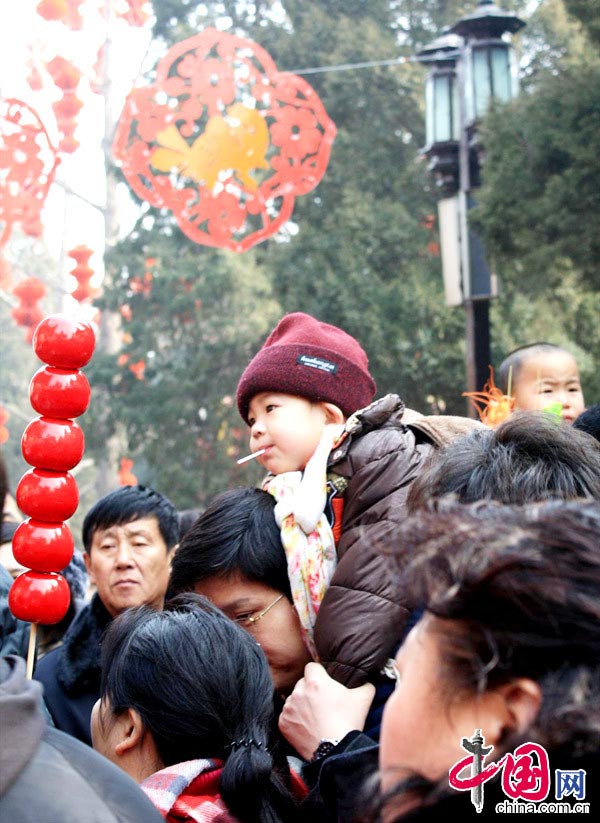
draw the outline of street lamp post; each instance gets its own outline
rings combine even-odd
[[[490,0],[479,0],[476,10],[445,30],[442,35],[418,52],[417,59],[429,67],[426,82],[426,145],[421,152],[429,159],[428,169],[432,173],[440,194],[438,205],[442,266],[447,306],[463,305],[466,313],[466,367],[468,392],[480,391],[488,378],[488,368],[491,361],[489,315],[489,300],[497,294],[495,280],[488,267],[482,240],[469,225],[468,214],[474,203],[473,191],[480,185],[480,147],[476,125],[494,100],[505,102],[517,94],[517,78],[509,36],[526,24],[512,13],[503,11]]]

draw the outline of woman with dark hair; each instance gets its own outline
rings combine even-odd
[[[497,811],[515,812],[515,803],[534,803],[538,812],[554,810],[540,804],[565,803],[573,813],[579,800],[594,808],[600,763],[600,505],[595,501],[577,500],[513,506],[484,503],[466,505],[440,501],[436,511],[421,510],[408,519],[398,533],[398,545],[414,559],[397,575],[401,586],[407,587],[426,610],[397,653],[398,686],[384,709],[379,758],[382,794],[378,821],[463,819],[476,811],[497,821]],[[475,766],[474,746],[482,746],[484,757],[478,769],[492,778],[476,792],[467,783]]]
[[[584,432],[572,426],[561,425],[551,415],[541,412],[523,411],[514,413],[494,429],[476,430],[454,441],[434,454],[412,485],[407,498],[409,511],[413,511],[446,494],[454,494],[461,503],[471,503],[485,499],[510,504],[516,504],[553,499],[600,498],[600,444]]]
[[[167,598],[184,591],[193,591],[207,597],[230,618],[249,631],[261,645],[269,663],[276,690],[283,697],[290,693],[311,657],[302,639],[299,619],[293,605],[287,569],[287,562],[274,514],[275,499],[268,493],[256,488],[241,488],[218,494],[184,535],[172,562]]]
[[[297,820],[297,800],[306,792],[300,779],[290,772],[285,756],[279,753],[274,732],[273,688],[267,662],[259,645],[206,599],[192,593],[173,598],[162,612],[144,607],[128,610],[112,621],[103,640],[101,697],[92,713],[92,745],[136,780],[168,821],[238,821],[242,823],[273,823]]]

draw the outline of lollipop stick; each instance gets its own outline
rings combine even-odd
[[[240,465],[261,455],[266,451],[266,447],[237,460],[237,464]]]
[[[32,679],[32,678],[36,647],[36,643],[37,623],[30,623],[30,630],[29,641],[26,665],[26,673],[27,679]]]

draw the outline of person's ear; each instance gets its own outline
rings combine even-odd
[[[323,407],[325,411],[326,423],[331,424],[342,424],[346,422],[346,417],[339,407],[329,402],[324,402]]]
[[[90,554],[86,550],[82,553],[88,575],[89,581],[92,585],[96,585],[96,581],[95,576],[92,569],[91,558]]]
[[[528,730],[533,723],[539,711],[542,698],[542,691],[540,685],[535,681],[529,678],[517,678],[499,687],[496,691],[503,701],[502,723],[499,732],[499,737],[511,733],[517,733],[522,734]]]
[[[132,708],[129,708],[119,716],[116,721],[118,727],[116,731],[117,735],[117,742],[114,749],[116,755],[121,756],[140,745],[144,735],[144,728],[141,716],[138,711]]]

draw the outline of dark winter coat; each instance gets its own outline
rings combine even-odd
[[[100,643],[104,630],[112,619],[96,593],[88,604],[80,611],[65,633],[62,645],[46,654],[36,665],[33,677],[44,685],[44,700],[55,726],[91,746],[90,721],[92,708],[100,695],[101,663]]]
[[[119,768],[81,742],[47,725],[42,710],[42,689],[39,683],[26,678],[26,661],[16,656],[0,657],[0,820],[15,823],[138,823],[161,823],[162,817],[134,780]]]
[[[8,605],[8,595],[13,582],[13,578],[4,566],[0,565],[0,656],[6,656],[12,653],[26,658],[28,649],[30,629],[30,624],[14,617]]]
[[[328,477],[343,498],[341,529],[337,542],[338,563],[318,613],[314,637],[320,661],[332,677],[347,686],[354,687],[377,678],[386,661],[393,655],[403,635],[409,616],[408,600],[397,595],[389,571],[389,561],[384,551],[393,543],[396,527],[406,516],[406,498],[410,487],[427,459],[435,449],[483,424],[468,418],[448,416],[424,416],[405,408],[401,399],[395,394],[389,394],[351,416],[346,423],[347,436],[331,454],[328,463]],[[330,508],[335,519],[335,500],[330,501]]]

